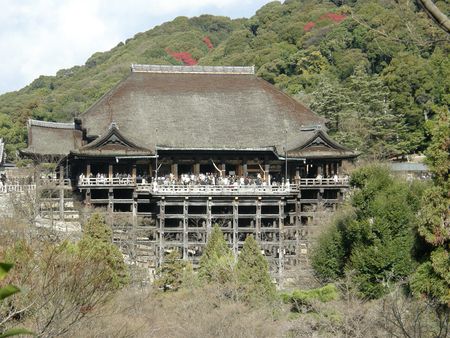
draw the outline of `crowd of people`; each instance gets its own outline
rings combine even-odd
[[[259,173],[254,176],[222,175],[215,173],[202,173],[198,174],[186,173],[176,176],[172,173],[163,176],[153,177],[139,173],[134,179],[131,174],[121,173],[117,173],[112,176],[120,184],[130,184],[130,183],[159,185],[163,186],[174,185],[181,185],[185,186],[194,185],[247,186],[249,185],[258,186],[264,186],[268,185],[275,186],[291,186],[290,180],[283,177],[270,176],[264,177]],[[88,177],[83,174],[79,176],[80,182],[86,182],[86,179],[95,179],[99,183],[105,183],[109,182],[109,175],[102,173],[98,173],[94,175],[91,173]],[[339,177],[336,173],[330,177],[319,174],[315,177],[310,177],[320,182],[324,180],[331,180],[336,184],[345,178]]]
[[[258,173],[255,177],[251,176],[225,175],[222,176],[218,174],[214,173],[201,173],[197,175],[191,173],[189,174],[182,174],[178,177],[171,173],[171,174],[162,177],[158,177],[155,184],[162,185],[182,185],[186,186],[191,185],[223,185],[227,186],[236,185],[266,185],[266,180]],[[276,179],[271,180],[271,184],[277,185],[280,183]],[[155,180],[152,180],[153,185]]]
[[[79,182],[82,183],[86,180],[89,182],[91,179],[95,179],[98,183],[105,183],[109,180],[109,176],[106,174],[102,173],[98,173],[94,176],[91,172],[90,174],[86,176],[82,173],[79,177]],[[120,183],[127,184],[125,183],[130,183],[135,182],[130,174],[121,173],[117,173],[112,177]]]

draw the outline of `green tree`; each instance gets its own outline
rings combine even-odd
[[[275,286],[270,277],[268,263],[265,257],[262,255],[261,250],[257,242],[251,234],[245,241],[242,250],[239,255],[236,267],[237,282],[241,291],[241,296],[243,300],[250,302],[269,301],[274,299],[276,294]]]
[[[157,272],[158,277],[155,282],[155,286],[162,289],[164,291],[176,291],[180,288],[183,283],[186,268],[188,267],[188,263],[182,259],[180,253],[176,250],[172,250],[169,254],[165,256],[163,263]]]
[[[83,236],[77,246],[79,254],[85,259],[89,260],[94,264],[96,264],[109,271],[110,283],[106,284],[109,287],[118,288],[128,283],[129,279],[128,270],[124,262],[124,259],[122,254],[118,247],[112,243],[112,231],[106,223],[104,217],[98,213],[94,213],[83,227]]]
[[[417,231],[428,245],[425,252],[421,252],[422,263],[413,276],[411,282],[411,287],[416,294],[424,294],[442,304],[450,304],[450,256],[449,252],[450,240],[450,219],[449,215],[450,197],[449,173],[450,163],[450,115],[447,109],[441,109],[435,121],[428,125],[432,138],[430,145],[427,150],[427,162],[433,175],[434,186],[430,188],[424,193],[418,218],[419,225]]]
[[[207,282],[215,282],[223,284],[229,282],[233,279],[233,272],[235,261],[232,253],[226,242],[222,232],[217,224],[213,228],[211,233],[208,239],[207,244],[200,260],[199,274],[199,278]]]
[[[311,263],[315,273],[323,282],[338,280],[339,278],[343,277],[346,260],[346,249],[344,241],[344,228],[348,222],[352,220],[354,216],[350,209],[350,212],[345,212],[336,216],[329,228],[324,231],[319,238],[312,251],[311,259]]]
[[[350,178],[354,191],[350,202],[352,209],[336,219],[334,225],[320,237],[312,258],[312,263],[316,273],[322,280],[329,281],[343,277],[346,271],[351,271],[351,277],[363,297],[378,298],[385,294],[393,283],[409,276],[414,270],[416,263],[412,254],[414,246],[414,229],[416,225],[416,215],[419,208],[423,188],[423,184],[409,184],[391,176],[389,171],[386,167],[372,165],[355,171]]]

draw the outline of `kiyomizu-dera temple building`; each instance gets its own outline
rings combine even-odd
[[[105,212],[116,231],[113,239],[119,243],[130,237],[140,261],[152,267],[160,265],[166,253],[176,249],[186,259],[198,262],[212,227],[219,224],[236,255],[239,251],[246,237],[251,234],[258,240],[271,265],[274,276],[281,277],[306,254],[315,225],[315,217],[320,210],[334,209],[341,200],[348,186],[348,180],[342,171],[342,162],[354,159],[358,154],[331,140],[324,127],[324,119],[254,74],[254,67],[178,66],[132,65],[130,74],[71,123],[57,123],[29,120],[28,147],[22,153],[39,161],[57,159],[60,164],[59,175],[70,182],[74,194],[82,203]]]

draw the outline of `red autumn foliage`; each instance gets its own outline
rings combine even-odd
[[[306,23],[303,28],[305,32],[307,32],[311,30],[316,24],[314,22],[310,21],[311,22]]]
[[[332,13],[327,13],[323,15],[318,19],[321,20],[329,19],[332,21],[338,23],[346,19],[346,16],[342,14]]]
[[[189,52],[175,52],[169,49],[166,49],[166,52],[175,59],[181,62],[183,62],[184,65],[193,66],[191,65],[195,65],[199,62],[196,60],[195,60]]]
[[[208,49],[213,49],[214,47],[209,37],[207,36],[205,36],[202,41],[207,45]]]

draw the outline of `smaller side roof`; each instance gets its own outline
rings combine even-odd
[[[78,149],[71,151],[72,155],[101,157],[108,156],[147,156],[153,154],[151,150],[139,146],[129,138],[124,136],[120,131],[116,123],[112,122],[106,133],[90,143]]]
[[[79,148],[82,144],[82,132],[76,129],[74,123],[61,123],[32,120],[28,120],[28,147],[20,152],[26,155],[47,156],[65,156],[69,154],[71,150]]]
[[[287,144],[287,153],[289,157],[304,158],[332,158],[347,159],[356,157],[360,154],[343,146],[330,138],[330,137],[323,129],[315,127],[301,129],[298,135],[292,142]],[[278,153],[281,154],[282,150],[278,148]]]

